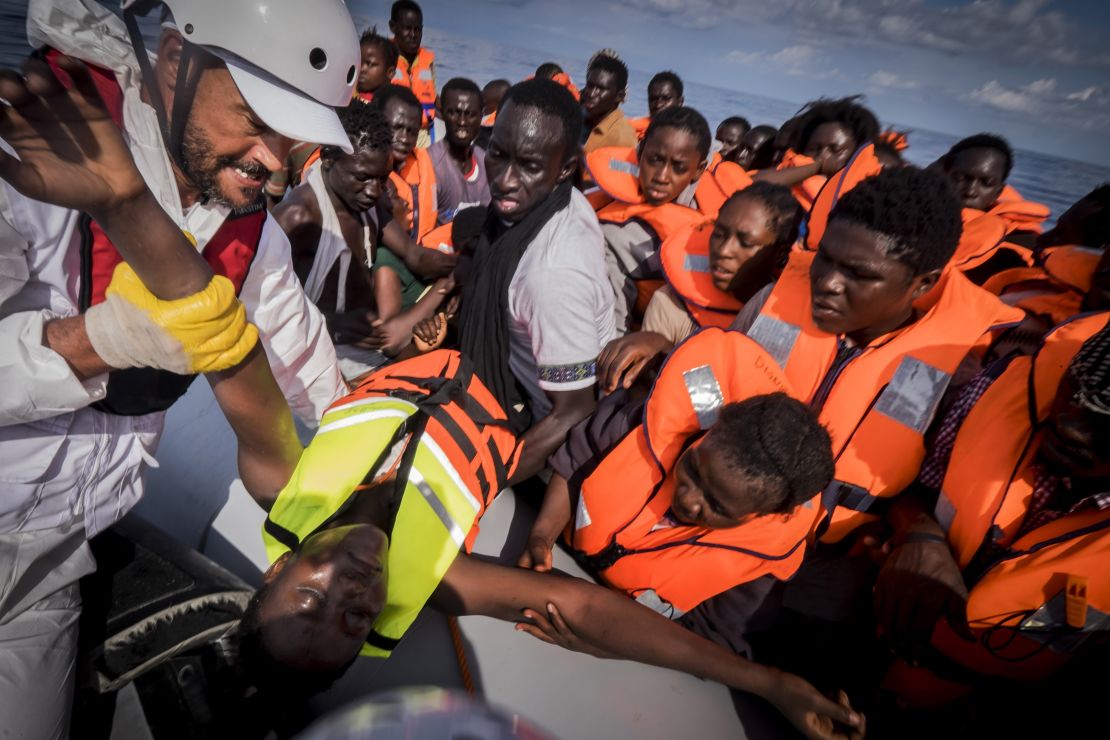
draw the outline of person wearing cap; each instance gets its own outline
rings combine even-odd
[[[9,176],[0,186],[0,361],[4,391],[0,396],[0,681],[0,727],[15,737],[55,737],[67,734],[80,603],[77,581],[95,568],[86,540],[121,518],[142,497],[144,470],[153,462],[166,408],[185,391],[193,373],[230,367],[197,362],[188,339],[149,326],[174,317],[152,295],[141,310],[125,298],[146,280],[139,264],[157,250],[153,231],[139,229],[136,242],[121,241],[116,226],[70,202],[52,206],[50,197],[30,197],[15,188],[21,177]],[[245,313],[272,365],[274,381],[296,414],[313,426],[330,403],[346,392],[324,320],[305,296],[292,267],[288,239],[259,203],[268,174],[280,167],[293,139],[352,148],[333,108],[350,100],[360,59],[357,35],[342,0],[303,4],[295,0],[229,3],[212,0],[168,0],[176,26],[164,24],[152,66],[127,1],[123,19],[105,7],[80,0],[32,0],[27,11],[30,45],[45,50],[25,84],[36,96],[52,75],[66,83],[66,54],[86,64],[108,115],[123,129],[130,155],[158,206],[192,241],[225,290],[228,311]],[[127,288],[120,278],[131,266],[141,273]],[[5,142],[19,151],[27,135]],[[20,78],[9,72],[2,79],[7,87]]]

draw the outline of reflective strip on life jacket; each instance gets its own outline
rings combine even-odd
[[[969,351],[989,330],[1020,320],[1024,314],[999,302],[997,298],[970,283],[960,272],[948,270],[935,288],[916,302],[921,317],[909,326],[880,338],[842,366],[818,412],[832,437],[837,473],[824,498],[834,506],[822,541],[837,542],[859,525],[874,518],[875,498],[891,498],[912,483],[925,454],[923,434],[929,425],[950,378]],[[816,328],[811,315],[810,267],[814,252],[794,252],[748,334],[783,367],[790,382],[802,398],[813,400],[833,365],[838,349],[838,338]]]
[[[582,483],[572,545],[594,563],[608,583],[636,598],[650,591],[642,600],[672,618],[729,588],[767,574],[788,578],[800,564],[807,535],[819,510],[815,505],[802,506],[786,516],[761,516],[732,529],[711,530],[683,525],[658,529],[654,526],[666,515],[674,496],[674,467],[683,449],[715,422],[721,406],[770,392],[791,391],[776,364],[756,344],[739,333],[710,328],[693,335],[674,350],[664,364],[646,403],[643,424],[623,439]]]
[[[624,203],[643,203],[644,199],[640,188],[638,158],[634,147],[602,147],[587,154],[585,160],[586,170],[598,188],[611,198]]]
[[[397,64],[391,83],[409,88],[417,98],[421,105],[422,111],[422,128],[430,128],[435,116],[436,93],[433,70],[435,55],[431,50],[421,47],[410,69],[409,63],[403,55],[398,56]]]

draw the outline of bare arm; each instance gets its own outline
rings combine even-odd
[[[435,249],[429,249],[421,246],[411,239],[396,219],[392,219],[382,230],[382,245],[402,259],[407,267],[415,274],[427,279],[433,279],[445,276],[452,272],[456,264],[457,258],[455,254],[447,254]]]
[[[810,177],[821,174],[821,166],[819,162],[815,162],[795,167],[788,167],[781,170],[768,169],[760,170],[752,179],[758,182],[762,181],[791,187],[801,183]]]
[[[553,405],[550,413],[526,432],[521,440],[523,446],[520,461],[510,483],[521,481],[535,474],[545,467],[547,459],[564,441],[569,430],[593,411],[596,406],[596,387],[592,386],[571,391],[546,392]]]
[[[760,696],[774,704],[810,738],[859,737],[857,733],[837,734],[836,723],[859,728],[863,719],[849,708],[828,700],[800,678],[751,662],[689,631],[619,594],[579,579],[490,564],[461,554],[448,570],[430,603],[438,609],[454,614],[479,614],[515,622],[521,621],[523,609],[545,613],[549,604],[558,604],[558,610],[581,639],[601,653],[668,668],[699,676]]]

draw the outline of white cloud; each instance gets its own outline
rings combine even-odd
[[[878,70],[871,75],[868,80],[871,85],[875,87],[899,90],[912,90],[920,87],[920,83],[883,70]]]
[[[967,100],[1008,112],[1024,114],[1036,120],[1055,125],[1062,122],[1085,130],[1098,130],[1110,125],[1110,96],[1105,89],[1094,86],[1072,91],[1061,90],[1056,78],[1037,79],[1023,86],[1010,87],[994,79],[973,90],[965,96]]]
[[[830,57],[814,46],[799,44],[785,47],[775,52],[767,53],[739,50],[734,50],[726,55],[726,60],[738,64],[761,67],[794,76],[805,76],[815,79],[828,79],[839,75],[839,68],[829,68]]]
[[[1002,110],[1030,113],[1037,113],[1040,109],[1040,103],[1035,96],[1026,91],[1009,89],[995,80],[991,80],[967,95],[971,99]]]

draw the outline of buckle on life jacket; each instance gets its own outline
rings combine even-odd
[[[609,569],[621,558],[633,552],[616,542],[613,542],[604,549],[595,555],[585,555],[584,559],[594,571],[599,572]]]
[[[1087,577],[1068,574],[1065,593],[1066,619],[1068,626],[1077,629],[1082,629],[1086,626],[1088,602],[1087,595]]]

